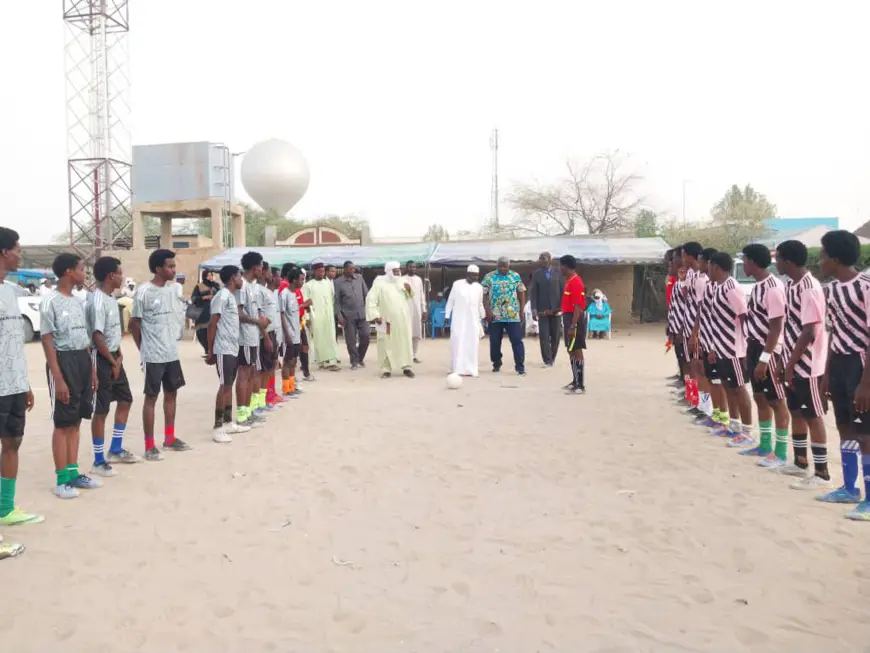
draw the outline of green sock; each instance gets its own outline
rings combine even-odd
[[[718,422],[722,425],[727,427],[729,424],[729,413],[726,411],[720,411],[719,418]]]
[[[240,423],[245,422],[248,418],[248,414],[246,406],[238,406],[236,411],[237,417],[237,421]]]
[[[719,416],[720,412],[718,408],[714,408],[712,414],[712,419],[717,422],[719,421]]]
[[[65,467],[64,469],[56,470],[56,477],[57,479],[56,484],[59,486],[67,484],[69,480],[68,471]]]
[[[774,451],[776,458],[783,460],[787,459],[789,439],[789,429],[776,429],[775,431],[776,439]]]
[[[71,482],[71,481],[79,476],[79,470],[77,464],[69,464],[66,469],[67,475],[67,483]]]
[[[259,406],[260,408],[264,408],[266,405],[266,394],[267,394],[265,389],[261,389],[258,394],[258,398]]]
[[[773,426],[771,421],[761,421],[759,424],[760,439],[759,448],[759,454],[769,454],[773,449],[773,442],[772,438],[773,434]]]
[[[16,484],[16,479],[0,478],[0,517],[4,517],[14,510],[14,503]]]

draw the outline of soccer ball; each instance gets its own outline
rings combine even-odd
[[[447,376],[446,382],[449,389],[454,390],[459,389],[462,385],[462,377],[458,374],[452,373]]]

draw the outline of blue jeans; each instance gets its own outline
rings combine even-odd
[[[515,367],[516,372],[525,372],[524,362],[525,354],[523,339],[522,324],[519,322],[501,322],[493,321],[489,326],[490,352],[491,361],[494,367],[501,367],[502,363],[502,359],[501,346],[504,333],[507,333],[512,347]]]

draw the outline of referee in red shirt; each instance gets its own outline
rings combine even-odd
[[[571,255],[566,255],[559,258],[562,273],[566,279],[565,289],[562,297],[561,308],[563,316],[563,327],[572,370],[572,382],[565,387],[569,394],[585,394],[584,373],[584,360],[583,351],[586,347],[585,289],[582,280],[576,271],[577,263],[575,258]]]

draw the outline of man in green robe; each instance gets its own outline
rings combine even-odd
[[[385,267],[385,275],[375,282],[366,299],[366,319],[377,324],[377,344],[379,365],[383,378],[389,378],[393,372],[401,370],[406,377],[415,378],[412,369],[412,338],[410,308],[408,300],[410,296],[410,287],[401,280],[401,269],[398,262],[388,262]]]
[[[310,323],[311,345],[315,360],[321,368],[326,368],[332,370],[338,370],[338,353],[335,335],[334,294],[333,282],[325,277],[325,266],[321,263],[316,263],[313,267],[313,278],[305,283],[302,290],[304,300],[311,300],[310,311]]]

